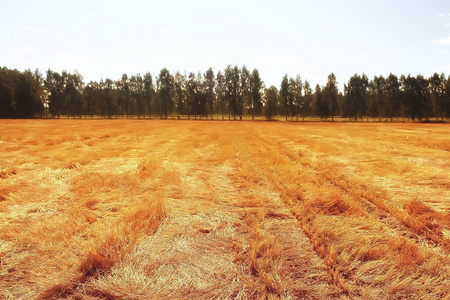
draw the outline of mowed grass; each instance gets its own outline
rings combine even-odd
[[[450,132],[447,124],[320,123],[141,120],[1,120],[0,125],[0,299],[388,299],[449,299],[450,295]]]

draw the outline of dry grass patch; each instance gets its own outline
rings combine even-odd
[[[450,179],[450,141],[446,124],[398,124],[249,122],[94,120],[2,120],[0,127],[0,298],[11,299],[292,299],[449,299]]]

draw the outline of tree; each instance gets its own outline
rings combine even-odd
[[[83,92],[84,100],[86,107],[85,114],[91,116],[91,118],[93,118],[94,108],[94,104],[99,101],[98,100],[98,83],[96,82],[90,81],[85,87]]]
[[[342,92],[340,90],[338,93],[337,99],[337,103],[339,108],[338,111],[339,109],[339,113],[342,117],[343,115],[343,110],[344,100],[344,96]]]
[[[305,119],[305,115],[311,115],[313,112],[312,106],[311,106],[313,102],[313,96],[311,88],[311,85],[310,85],[308,80],[305,80],[305,82],[303,86],[304,92],[305,90],[305,95],[303,98],[303,105],[301,108],[303,119],[304,121]]]
[[[291,78],[289,78],[288,93],[288,113],[290,117],[290,120],[293,121],[293,116],[298,114],[298,107],[295,105],[297,104],[295,100],[296,88],[296,84],[295,79]],[[298,122],[298,117],[297,120]]]
[[[303,85],[302,80],[300,75],[298,74],[295,79],[291,79],[291,92],[293,100],[293,112],[294,112],[296,116],[296,120],[298,121],[298,114],[301,113],[304,121],[304,117],[306,113],[306,107],[304,102],[304,98],[302,96]]]
[[[316,113],[322,119],[326,118],[329,114],[329,107],[326,102],[324,95],[325,88],[321,89],[321,88],[317,83],[315,87],[314,100],[314,105]]]
[[[28,70],[22,73],[16,74],[19,76],[15,78],[15,84],[14,99],[15,107],[14,116],[20,118],[30,118],[37,114],[42,112],[43,108],[41,100],[42,90],[39,81],[35,79],[35,78],[32,72]]]
[[[377,116],[380,122],[384,116],[392,121],[401,116],[417,120],[430,119],[443,120],[450,117],[450,81],[442,74],[434,73],[431,77],[405,75],[397,76],[391,73],[388,77],[374,76],[370,82],[365,74],[354,74],[344,86],[344,96],[338,89],[336,77],[333,73],[329,74],[325,87],[317,85],[314,92],[306,79],[303,84],[301,77],[289,78],[287,74],[283,76],[279,90],[271,87],[266,90],[257,68],[250,73],[246,66],[239,67],[228,65],[223,72],[219,71],[215,77],[212,68],[208,68],[205,73],[190,73],[188,77],[177,72],[174,76],[164,67],[154,82],[151,74],[147,73],[143,76],[137,74],[130,77],[125,73],[118,81],[107,79],[99,82],[91,81],[85,87],[82,76],[75,70],[72,74],[64,70],[60,73],[48,69],[44,77],[38,72],[10,70],[5,67],[0,68],[0,118],[27,118],[50,113],[53,118],[63,115],[69,117],[102,115],[110,118],[114,115],[136,115],[140,118],[160,113],[162,119],[175,111],[179,120],[183,114],[213,118],[213,114],[229,115],[229,119],[251,114],[253,121],[257,115],[263,114],[272,118],[274,113],[293,119],[294,114],[298,122],[299,116],[317,115],[326,120],[331,115],[332,122],[337,113],[355,120]],[[278,101],[273,105],[267,101],[276,89],[278,95],[269,99]]]
[[[161,120],[163,117],[167,120],[169,114],[172,112],[173,102],[173,89],[174,81],[173,77],[168,70],[165,68],[160,71],[160,74],[157,81],[159,86],[160,106],[160,112]]]
[[[323,111],[327,113],[326,114],[325,118],[331,115],[332,121],[334,121],[333,117],[336,113],[338,110],[337,100],[338,92],[337,82],[334,73],[332,73],[328,75],[328,80],[323,92],[324,92],[324,100],[327,104],[329,108]]]
[[[100,98],[102,106],[102,112],[103,116],[107,116],[108,118],[112,118],[112,116],[115,112],[114,97],[113,95],[114,81],[108,78],[105,81],[101,80],[99,84],[100,92]]]
[[[144,75],[143,81],[144,87],[144,89],[143,94],[145,106],[147,109],[147,113],[150,119],[152,114],[152,110],[151,105],[154,92],[153,81],[152,75],[148,72]],[[145,116],[145,111],[144,113],[144,118]]]
[[[187,86],[186,88],[187,92],[187,100],[188,98],[187,105],[188,117],[189,119],[191,114],[194,115],[195,120],[198,114],[200,114],[200,95],[199,97],[200,89],[200,84],[197,80],[196,75],[192,72],[191,72],[188,77]]]
[[[82,94],[84,86],[83,77],[75,70],[74,74],[63,72],[63,75],[66,79],[65,87],[64,92],[66,111],[67,117],[71,115],[74,117],[79,115],[81,118],[82,110]]]
[[[265,106],[264,104],[265,116],[267,120],[271,120],[272,118],[276,113],[276,108],[278,101],[278,91],[276,87],[275,86],[271,86],[267,89],[265,89],[264,94]]]
[[[17,71],[8,70],[5,66],[4,68],[0,69],[0,118],[10,118],[14,116],[15,106],[15,80],[16,74],[20,73]]]
[[[239,72],[240,78],[239,94],[238,101],[238,108],[239,112],[240,120],[242,120],[242,115],[247,112],[251,106],[251,92],[250,81],[251,75],[249,71],[246,67],[245,64]],[[236,69],[238,69],[237,66]]]
[[[256,115],[260,115],[261,114],[262,102],[262,92],[264,85],[264,84],[260,77],[258,69],[254,69],[250,77],[250,91],[251,103],[250,108],[252,116],[252,120],[254,120],[254,116]]]
[[[133,99],[132,103],[134,104],[135,110],[134,110],[139,119],[142,113],[144,118],[145,118],[145,112],[144,91],[144,82],[142,76],[138,73],[139,74],[133,75],[130,79],[130,86],[131,98]]]
[[[131,101],[130,100],[131,96],[130,85],[130,79],[129,81],[128,76],[125,72],[122,76],[121,80],[117,81],[116,86],[117,84],[119,94],[118,99],[118,106],[120,107],[121,115],[125,112],[127,118],[129,117],[130,111],[130,105]]]
[[[399,82],[397,76],[391,73],[386,79],[385,82],[385,99],[384,106],[388,117],[390,117],[392,122],[394,116],[399,117],[401,108],[401,95]]]
[[[376,109],[379,120],[381,122],[382,115],[383,113],[383,109],[385,106],[385,94],[384,96],[386,82],[383,76],[381,75],[379,76],[374,76],[374,79],[370,82],[369,87],[370,85],[371,92],[373,99],[374,105]]]
[[[226,89],[226,85],[225,78],[221,71],[219,71],[216,76],[216,81],[217,83],[215,89],[215,93],[217,98],[217,102],[219,111],[222,116],[222,120],[224,120],[224,116],[225,110],[227,106],[227,101],[226,103],[227,98]]]
[[[52,117],[58,116],[56,117],[60,118],[61,111],[62,111],[64,107],[64,102],[65,98],[64,94],[65,90],[65,82],[66,80],[64,71],[62,75],[49,69],[48,68],[46,79],[44,82],[45,89],[49,92],[49,109]]]
[[[226,101],[228,105],[229,115],[229,120],[232,113],[235,121],[237,116],[240,112],[241,99],[239,94],[240,92],[240,72],[238,66],[232,67],[230,64],[225,70],[225,93]]]
[[[446,87],[446,80],[444,74],[439,75],[436,73],[434,73],[433,76],[428,79],[429,84],[430,96],[432,104],[432,109],[434,117],[438,120],[440,115],[441,115],[443,119],[443,114],[445,110],[445,104],[444,106],[445,101]]]
[[[403,74],[402,74],[399,79],[400,91],[400,113],[404,123],[405,119],[408,103],[408,99],[406,91],[406,76]]]
[[[177,72],[174,77],[174,97],[176,106],[176,110],[177,118],[180,119],[180,115],[185,113],[186,91],[186,76],[182,75],[178,72]]]
[[[29,70],[22,72],[15,70],[10,70],[5,67],[0,69],[0,118],[30,118],[43,113],[44,111],[44,94],[42,76],[37,69],[34,73]]]
[[[367,109],[367,100],[368,86],[369,84],[367,76],[364,74],[361,76],[355,73],[349,80],[348,84],[345,85],[345,94],[344,107],[343,111],[345,116],[354,117],[355,120],[362,119],[362,117],[365,113]]]
[[[205,82],[203,82],[202,76],[200,72],[198,72],[197,75],[196,80],[195,78],[197,85],[196,83],[197,88],[196,97],[197,101],[196,102],[196,107],[197,115],[198,113],[200,120],[204,115],[207,119],[207,100],[205,86]]]
[[[204,75],[204,85],[206,104],[206,116],[210,115],[212,120],[213,118],[214,109],[215,97],[214,89],[215,87],[215,82],[214,73],[212,69],[213,68],[209,68]]]
[[[432,113],[432,106],[430,98],[430,95],[428,87],[428,80],[422,75],[420,74],[416,76],[417,84],[418,84],[417,91],[418,98],[416,104],[417,102],[418,107],[417,108],[418,112],[419,120],[423,120],[421,119],[424,118],[427,120],[431,117]]]
[[[428,115],[431,109],[428,105],[427,101],[429,96],[428,91],[428,84],[426,79],[421,75],[414,77],[409,75],[403,80],[404,90],[405,102],[408,115],[412,120],[418,119],[419,121],[423,118]]]
[[[279,99],[279,107],[281,111],[281,112],[285,117],[287,122],[288,117],[291,113],[292,107],[291,108],[292,101],[292,97],[290,91],[290,87],[289,80],[287,74],[282,78],[281,86],[280,84]]]
[[[443,103],[443,112],[442,110],[443,116],[445,115],[448,120],[450,117],[450,75],[447,79],[445,86],[445,95]]]
[[[33,101],[32,100],[33,109],[32,107],[33,115],[34,116],[37,114],[41,114],[41,116],[45,109],[44,105],[45,101],[45,95],[43,87],[44,81],[42,74],[40,73],[38,69],[36,69],[33,74],[29,71],[29,76],[31,75],[33,84],[32,82],[31,90]]]

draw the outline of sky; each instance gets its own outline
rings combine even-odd
[[[266,86],[274,85],[278,87],[284,74],[294,78],[298,73],[313,86],[325,84],[329,73],[334,72],[341,89],[354,73],[365,74],[372,79],[374,75],[405,74],[431,76],[434,72],[450,74],[450,1],[381,0],[375,1],[327,1],[253,0],[205,1],[201,0],[117,1],[80,0],[76,1],[46,0],[33,1],[13,0],[0,0],[0,66],[21,70],[38,68],[43,74],[49,68],[57,72],[78,70],[86,82],[110,78],[116,80],[125,72],[129,75],[150,73],[155,77],[163,67],[172,72],[204,72],[211,66],[216,73],[231,65],[246,66],[249,70],[258,69]]]

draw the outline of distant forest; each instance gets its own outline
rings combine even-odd
[[[326,85],[312,88],[307,80],[303,81],[299,74],[293,79],[285,75],[282,79],[279,87],[272,86],[266,87],[256,68],[251,72],[245,67],[229,66],[215,74],[211,68],[204,73],[172,74],[165,68],[154,78],[150,73],[131,75],[123,74],[119,80],[108,79],[86,83],[78,72],[69,73],[65,71],[59,73],[49,69],[44,76],[37,70],[33,72],[29,70],[22,72],[4,67],[0,69],[0,118],[81,117],[92,118],[96,117],[109,118],[126,117],[149,118],[153,117],[166,118],[201,119],[207,118],[240,120],[244,117],[253,118],[263,116],[269,120],[276,116],[291,120],[302,120],[306,117],[319,117],[324,120],[331,120],[335,117],[342,117],[351,120],[361,120],[372,118],[394,121],[409,119],[415,121],[448,121],[450,117],[450,77],[435,73],[431,77],[403,75],[399,77],[391,73],[388,77],[374,76],[371,80],[364,74],[355,74],[345,83],[343,92],[338,90],[336,76],[332,72],[328,77]]]

